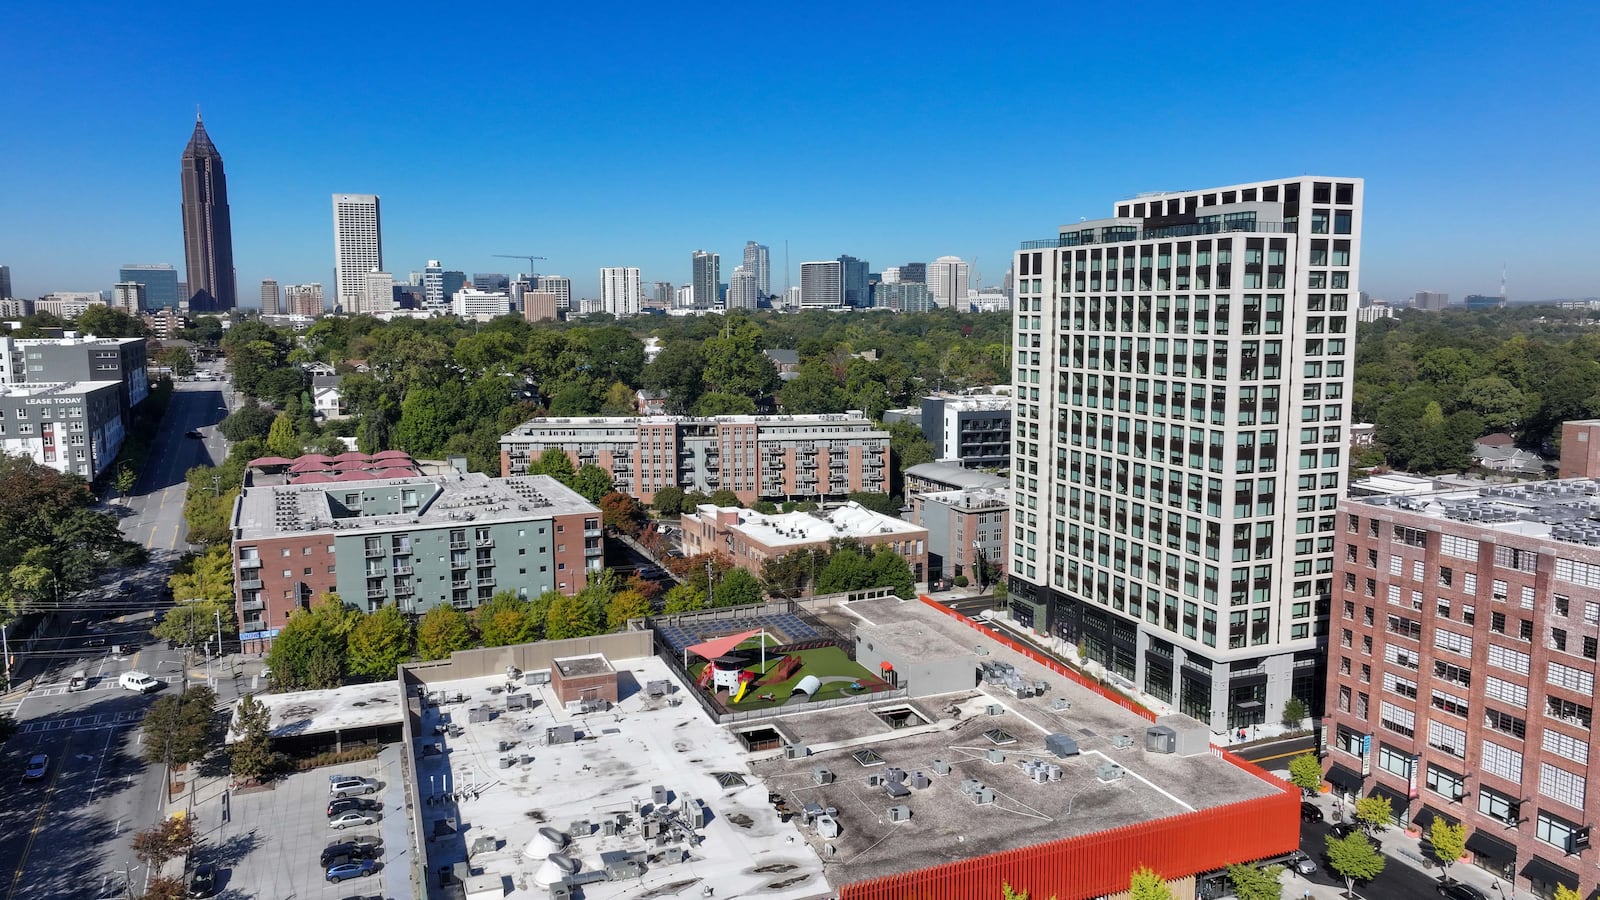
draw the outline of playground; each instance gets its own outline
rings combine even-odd
[[[709,692],[719,705],[730,711],[748,711],[862,695],[887,689],[891,686],[849,658],[843,649],[831,643],[814,642],[809,646],[785,645],[764,630],[727,636],[685,648],[690,661],[687,669],[696,686]]]

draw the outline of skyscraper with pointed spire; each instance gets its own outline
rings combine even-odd
[[[193,311],[228,311],[238,306],[231,235],[231,220],[222,158],[209,137],[198,112],[195,127],[181,159],[182,212],[188,296],[180,299],[188,300]]]

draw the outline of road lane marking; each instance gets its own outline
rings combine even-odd
[[[1296,757],[1313,751],[1309,748],[1301,750],[1298,750],[1280,754],[1252,759],[1240,758],[1252,764],[1259,764],[1263,762],[1289,757]]]
[[[65,767],[64,762],[66,751],[70,744],[70,737],[62,749],[63,761],[58,761],[54,774],[43,798],[32,829],[23,848],[6,900],[11,900],[16,894],[32,847],[38,834],[42,827],[58,781]]]

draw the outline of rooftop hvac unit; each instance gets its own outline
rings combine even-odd
[[[988,704],[985,711],[986,715],[997,716],[1004,714],[1005,710],[1003,706],[999,704]]]
[[[821,785],[833,784],[835,778],[834,773],[826,767],[822,766],[818,766],[813,769],[813,779],[816,784]]]
[[[913,788],[919,790],[928,788],[932,782],[927,775],[920,771],[916,771],[911,777],[910,783]]]
[[[666,805],[669,801],[668,790],[664,786],[658,785],[652,786],[652,801],[657,805]]]
[[[790,744],[785,746],[784,754],[786,760],[802,759],[809,755],[809,749],[806,745],[800,744]]]
[[[909,787],[902,783],[894,782],[885,782],[884,785],[887,795],[892,799],[900,799],[909,796],[911,792]]]
[[[994,794],[993,790],[987,787],[983,787],[973,793],[973,799],[976,805],[992,805],[994,802]]]
[[[911,811],[908,806],[900,805],[889,807],[887,814],[890,822],[905,822],[911,820]]]
[[[1123,768],[1117,764],[1108,762],[1101,765],[1096,769],[1096,776],[1101,782],[1108,783],[1120,780],[1124,774]]]
[[[1133,740],[1131,736],[1124,734],[1119,734],[1112,737],[1111,742],[1114,749],[1122,750],[1131,748],[1133,745]]]
[[[1080,751],[1075,739],[1063,733],[1049,734],[1045,739],[1045,749],[1058,758],[1066,758],[1077,755]]]
[[[818,817],[816,825],[819,835],[826,839],[834,839],[839,837],[841,830],[838,820],[832,816],[826,815]]]
[[[1004,763],[1006,759],[1006,755],[1004,751],[999,749],[991,749],[987,751],[986,757],[987,761],[993,764],[999,764]]]
[[[949,763],[942,759],[934,759],[930,767],[933,773],[939,775],[947,775],[951,772],[951,767]]]
[[[1147,726],[1145,737],[1145,748],[1147,752],[1155,753],[1170,754],[1175,752],[1177,748],[1177,732],[1172,728],[1162,725]]]

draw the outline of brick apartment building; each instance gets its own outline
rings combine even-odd
[[[445,603],[471,610],[501,590],[531,597],[553,589],[572,596],[584,588],[588,572],[604,567],[599,510],[548,475],[499,479],[471,473],[309,484],[277,484],[247,487],[235,504],[232,521],[236,608],[246,651],[265,649],[289,615],[329,591],[368,612],[391,604],[414,616]]]
[[[565,451],[575,466],[594,464],[610,472],[617,490],[649,503],[658,491],[669,486],[708,493],[723,489],[732,490],[744,504],[761,499],[779,500],[840,499],[851,492],[889,492],[890,435],[860,413],[830,415],[685,417],[545,417],[532,419],[501,438],[502,475],[526,472],[530,462],[551,447]]]
[[[1600,645],[1600,482],[1584,479],[1452,490],[1411,496],[1347,499],[1339,505],[1339,548],[1332,625],[1325,723],[1326,778],[1341,793],[1390,797],[1396,822],[1427,826],[1435,815],[1466,824],[1472,861],[1540,897],[1551,897],[1558,882],[1589,896],[1600,883],[1600,851],[1588,848],[1589,829],[1600,816],[1600,791],[1587,792],[1588,781],[1600,781],[1600,753],[1593,753],[1596,661]]]
[[[745,509],[703,505],[694,513],[681,516],[684,551],[689,554],[724,553],[736,564],[759,576],[766,561],[800,549],[827,549],[834,540],[852,540],[868,548],[885,544],[908,560],[915,582],[927,578],[928,530],[897,518],[876,513],[852,501],[828,510],[769,515]]]
[[[1010,530],[1012,494],[1008,487],[922,493],[912,497],[911,521],[927,529],[929,536],[929,579],[965,576],[976,584],[979,579],[979,568],[983,563],[1003,570],[1007,555],[1007,541]]]

